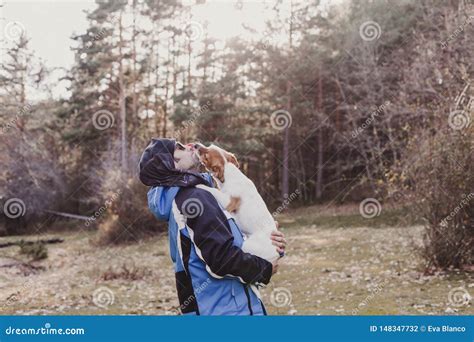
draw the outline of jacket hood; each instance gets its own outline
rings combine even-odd
[[[164,186],[157,186],[153,187],[149,190],[147,195],[149,208],[157,218],[168,222],[172,208],[172,205],[175,198],[181,187],[175,186],[170,187]],[[211,175],[207,173],[199,174],[207,185],[212,186],[212,179]]]
[[[174,139],[164,139],[153,139],[142,154],[139,164],[139,176],[140,180],[144,185],[151,186],[177,186],[179,187],[194,186],[198,184],[205,184],[206,181],[202,175],[196,171],[185,171],[176,169],[174,162],[174,153],[176,142]]]

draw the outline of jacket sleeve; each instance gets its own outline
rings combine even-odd
[[[186,218],[190,235],[195,245],[197,254],[206,265],[210,274],[215,277],[234,276],[239,278],[243,283],[259,283],[268,284],[272,275],[272,264],[266,260],[243,251],[238,247],[233,245],[234,239],[229,224],[225,215],[222,211],[214,197],[208,192],[204,190],[195,188],[182,188],[176,198],[176,202],[179,209]]]

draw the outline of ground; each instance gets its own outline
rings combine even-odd
[[[474,273],[453,272],[424,275],[422,259],[417,251],[421,245],[422,227],[418,225],[409,225],[402,219],[403,213],[396,210],[386,210],[378,217],[369,220],[360,216],[356,207],[341,207],[327,208],[317,206],[289,211],[277,218],[288,240],[287,254],[282,260],[280,270],[268,287],[262,290],[262,297],[270,314],[287,315],[327,315],[473,314]],[[55,233],[42,235],[41,239],[61,236],[63,243],[48,245],[48,258],[30,263],[16,246],[0,249],[0,313],[5,314],[125,314],[174,315],[178,310],[172,266],[168,256],[168,248],[165,234],[147,239],[138,244],[103,247],[94,244],[95,232]],[[19,237],[2,238],[2,242],[19,240]],[[36,236],[23,236],[24,240],[35,240]]]

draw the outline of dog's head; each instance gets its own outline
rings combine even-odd
[[[225,166],[227,163],[231,163],[238,167],[240,166],[234,154],[230,153],[219,147],[214,145],[207,147],[199,143],[194,146],[197,152],[202,163],[221,183],[225,183],[224,172]]]

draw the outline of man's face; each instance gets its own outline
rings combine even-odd
[[[184,145],[179,142],[177,142],[175,147],[174,156],[175,168],[181,170],[186,170],[197,169],[200,163],[199,158],[197,154],[193,144]]]

